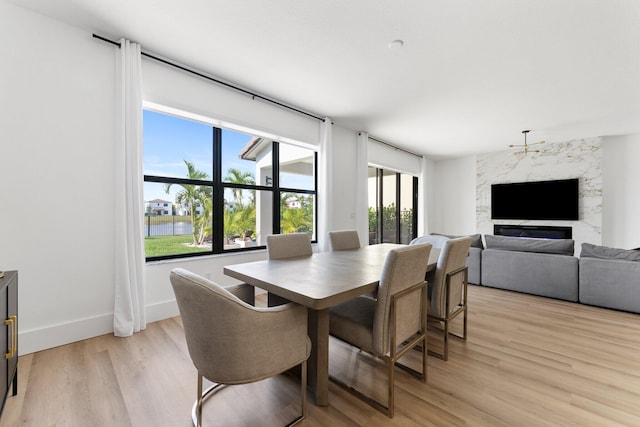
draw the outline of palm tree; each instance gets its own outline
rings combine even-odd
[[[251,185],[255,185],[255,180],[253,174],[249,172],[243,172],[235,168],[231,168],[227,170],[227,174],[224,179],[227,182],[237,184]],[[243,188],[233,188],[231,189],[234,199],[234,203],[243,206],[242,198],[243,194]]]
[[[199,239],[200,231],[197,222],[197,217],[196,208],[198,205],[205,206],[206,199],[206,195],[200,187],[192,184],[176,184],[184,188],[176,194],[176,202],[184,206],[187,206],[190,212],[193,240],[193,244],[196,245],[199,243]],[[198,180],[205,180],[209,178],[208,174],[205,172],[197,170],[191,162],[184,160],[185,165],[187,166],[188,176],[189,179]],[[165,191],[168,195],[173,184],[168,182],[165,186]]]
[[[229,212],[229,210],[225,208],[226,222],[225,229],[227,233],[236,233],[241,236],[243,240],[248,237],[247,231],[255,229],[255,190],[250,190],[249,204],[245,204],[243,198],[243,188],[230,188],[233,196],[233,212]],[[255,179],[253,174],[249,172],[243,172],[235,168],[229,168],[224,179],[225,182],[246,185],[255,185]],[[225,200],[225,204],[229,203]]]
[[[200,187],[199,191],[200,203],[202,210],[201,214],[196,219],[196,224],[198,231],[197,244],[202,245],[208,234],[211,234],[212,226],[213,199],[211,187],[205,186],[207,187]]]

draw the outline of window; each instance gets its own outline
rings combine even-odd
[[[416,237],[417,229],[417,196],[418,178],[410,175],[372,167],[368,167],[368,194],[369,206],[368,210],[369,222],[369,244],[386,243],[396,243],[407,244]]]
[[[145,252],[148,260],[247,250],[265,247],[267,235],[279,233],[307,232],[316,240],[316,174],[317,155],[315,151],[254,135],[216,127],[182,118],[146,110],[143,117],[144,143]],[[162,205],[171,206],[171,212],[158,207]]]

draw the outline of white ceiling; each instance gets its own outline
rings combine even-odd
[[[416,152],[438,157],[502,150],[523,142],[522,129],[532,129],[527,141],[559,142],[579,138],[640,132],[640,0],[224,0],[17,0],[13,2],[112,39],[124,37],[140,43],[144,49],[188,65],[260,93],[321,116],[330,116],[334,122]],[[388,48],[390,41],[402,39],[405,46],[397,51]]]

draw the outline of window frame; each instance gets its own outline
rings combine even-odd
[[[402,203],[401,205],[402,197],[401,175],[406,175],[412,177],[412,187],[411,191],[412,199],[412,213],[410,240],[417,238],[418,208],[418,177],[411,174],[403,173],[382,168],[370,164],[369,168],[375,169],[376,197],[375,210],[376,208],[376,226],[374,243],[369,244],[390,243],[384,241],[384,182],[385,172],[393,172],[395,176],[395,199],[394,201],[396,209],[395,214],[395,228],[394,243],[400,243],[402,231],[401,223]]]
[[[237,189],[261,191],[267,191],[272,193],[272,231],[268,234],[280,234],[281,219],[280,208],[280,196],[285,193],[307,194],[313,196],[313,224],[312,243],[317,243],[318,228],[318,151],[307,146],[305,148],[313,152],[313,190],[295,188],[291,187],[280,187],[280,165],[279,152],[280,144],[296,145],[288,142],[283,142],[276,139],[269,138],[272,144],[271,151],[271,157],[273,176],[271,185],[249,184],[244,184],[225,182],[223,178],[222,148],[223,144],[222,133],[223,128],[209,123],[206,123],[183,116],[153,109],[144,108],[142,112],[147,111],[203,124],[212,128],[212,163],[213,167],[211,179],[204,180],[143,174],[143,183],[147,182],[163,184],[184,184],[208,187],[212,187],[212,235],[211,250],[174,254],[150,256],[145,256],[145,262],[185,258],[189,258],[259,250],[267,248],[265,244],[253,246],[224,249],[224,239],[219,237],[224,235],[224,194],[226,189]],[[240,131],[244,133],[257,136],[249,131]],[[233,132],[240,132],[229,128],[224,128]]]

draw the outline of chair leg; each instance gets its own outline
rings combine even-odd
[[[307,360],[305,360],[300,364],[301,376],[301,415],[297,417],[287,424],[286,423],[286,427],[295,426],[302,422],[306,419],[307,409]]]
[[[204,401],[208,399],[214,391],[224,385],[215,383],[207,389],[203,391],[203,377],[198,371],[197,387],[197,391],[198,395],[196,400],[192,408],[192,422],[195,427],[202,427],[202,409]]]
[[[462,313],[463,315],[463,331],[462,335],[455,333],[450,330],[449,322],[454,319],[433,318],[438,321],[443,323],[442,333],[443,335],[443,353],[438,353],[431,350],[428,351],[428,354],[439,358],[443,360],[448,360],[448,339],[450,335],[461,339],[465,341],[467,340],[467,307],[465,306]]]
[[[465,305],[463,312],[463,334],[462,339],[466,341],[467,339],[467,306]]]
[[[439,353],[433,350],[429,349],[428,352],[429,355],[436,357],[447,362],[448,358],[448,336],[451,335],[458,336],[449,331],[449,323],[447,319],[439,318],[435,318],[432,320],[437,320],[438,322],[443,324],[442,329],[438,327],[433,329],[439,330],[438,332],[442,333],[442,340],[443,346],[442,353]],[[426,345],[426,339],[425,342]]]
[[[443,356],[443,360],[446,361],[448,360],[448,344],[449,328],[449,324],[448,320],[444,320],[444,337]]]
[[[302,362],[301,369],[301,391],[302,397],[301,395],[302,403],[301,401],[302,407],[301,405],[302,411],[302,416],[299,421],[306,419],[307,411],[307,360]]]
[[[215,390],[225,385],[215,383],[203,392],[203,377],[198,371],[197,386],[197,391],[198,395],[192,409],[192,420],[194,427],[202,427],[202,412],[203,402],[209,398]],[[306,419],[307,409],[307,360],[304,360],[301,364],[301,415],[297,417],[286,425],[287,427],[297,425]]]
[[[196,427],[202,427],[202,409],[203,399],[202,394],[203,380],[203,376],[198,371],[197,388],[197,422]]]
[[[351,385],[344,382],[338,378],[330,376],[329,379],[350,393],[363,401],[375,409],[381,412],[390,418],[393,417],[394,411],[394,390],[393,392],[394,384],[393,371],[395,364],[392,358],[386,357],[379,357],[385,364],[388,374],[388,399],[387,406],[372,397],[368,396]]]
[[[393,359],[387,359],[388,379],[388,387],[387,416],[391,419],[394,415],[394,394],[395,374],[394,376],[395,368],[394,370],[395,365]]]

